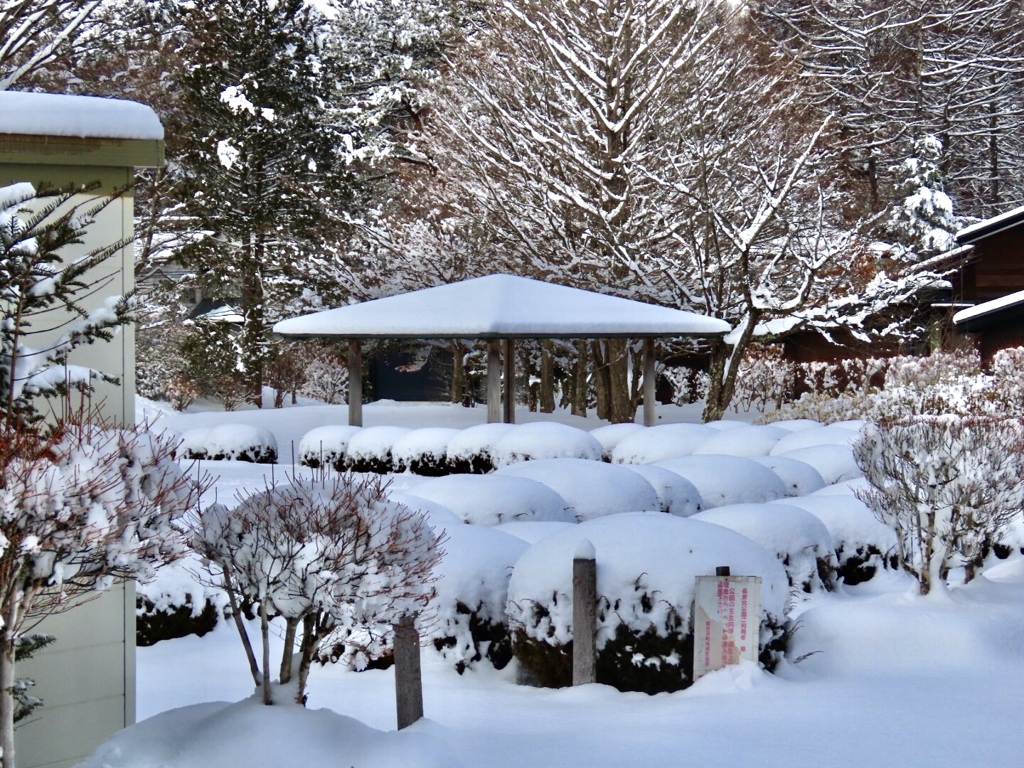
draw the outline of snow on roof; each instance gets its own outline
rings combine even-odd
[[[164,130],[155,112],[148,106],[132,101],[85,96],[1,91],[0,96],[0,134],[151,140],[163,140]]]
[[[972,320],[1012,307],[1024,304],[1024,291],[1019,291],[960,311],[954,314],[953,321],[955,325],[963,325]]]
[[[983,235],[992,234],[1014,225],[1024,219],[1024,205],[991,218],[976,223],[957,232],[955,236],[956,242],[962,245],[970,242]]]
[[[558,338],[619,336],[634,337],[659,336],[714,335],[728,333],[730,324],[715,318],[507,274],[495,274],[283,320],[274,325],[274,332],[287,336],[337,336],[351,338],[473,338],[545,337]]]

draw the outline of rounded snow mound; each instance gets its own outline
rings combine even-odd
[[[412,430],[396,426],[374,426],[363,428],[351,436],[348,443],[345,464],[346,469],[358,472],[390,473],[393,469],[392,449],[396,440]]]
[[[793,459],[806,463],[816,469],[826,484],[830,485],[855,479],[863,476],[863,473],[857,465],[850,445],[823,444],[815,446],[798,449],[779,454],[781,457]]]
[[[180,449],[186,458],[205,460],[234,460],[258,463],[275,463],[278,455],[277,443],[273,433],[266,429],[248,424],[236,423],[228,423],[209,428],[199,428],[187,430],[183,434]]]
[[[499,524],[494,528],[522,539],[528,544],[533,544],[542,539],[575,525],[575,523],[552,522],[542,521],[517,521]]]
[[[768,468],[781,479],[785,486],[787,496],[803,496],[817,491],[828,486],[818,470],[806,462],[791,457],[769,456],[749,457],[754,461]]]
[[[452,475],[431,479],[409,489],[408,494],[443,506],[451,510],[464,522],[479,525],[494,525],[514,521],[576,522],[570,505],[559,493],[542,483],[524,477],[492,474],[488,475]]]
[[[771,455],[782,455],[795,450],[824,445],[843,445],[850,446],[857,437],[858,430],[832,425],[804,429],[791,433],[776,443],[771,451]]]
[[[616,463],[642,464],[652,463],[671,458],[690,455],[707,440],[719,434],[719,430],[700,424],[667,424],[646,428],[641,432],[625,436],[612,451],[612,461]]]
[[[783,438],[790,434],[788,431],[771,426],[757,425],[745,425],[723,431],[707,440],[694,450],[693,454],[715,454],[745,457],[767,456],[773,447]]]
[[[343,425],[317,427],[305,433],[299,442],[299,462],[306,466],[315,467],[330,466],[341,470],[349,441],[353,435],[360,431],[363,427]]]
[[[457,473],[487,473],[495,468],[493,453],[494,445],[503,437],[516,428],[515,425],[503,423],[487,423],[473,426],[462,430],[450,439],[447,445],[447,457],[451,471]]]
[[[590,430],[590,434],[601,443],[603,450],[603,456],[605,460],[611,460],[612,451],[619,442],[628,436],[646,430],[644,426],[634,423],[623,423],[603,426]]]
[[[773,472],[750,458],[706,454],[697,456],[686,456],[660,462],[656,465],[678,474],[695,485],[703,498],[704,510],[728,504],[768,502],[786,496],[786,488],[781,479]]]
[[[584,430],[554,422],[535,422],[516,426],[494,444],[492,451],[495,465],[501,467],[527,461],[542,459],[573,458],[598,461],[602,459],[603,449],[600,442]]]
[[[688,517],[700,511],[703,507],[703,500],[699,491],[695,485],[680,475],[662,467],[650,464],[623,464],[622,467],[643,477],[655,490],[661,511],[678,516]]]
[[[391,450],[395,472],[407,471],[417,474],[434,476],[447,474],[447,445],[452,438],[459,434],[459,430],[450,428],[434,427],[414,429],[396,438]]]
[[[389,493],[389,499],[393,502],[399,504],[423,515],[430,526],[436,531],[442,529],[447,530],[451,528],[465,525],[464,521],[449,508],[441,504],[418,497],[406,491]]]
[[[766,504],[738,504],[719,507],[695,515],[693,519],[725,527],[749,538],[776,556],[785,569],[791,587],[808,593],[834,588],[837,562],[829,530],[815,515],[801,508],[780,503]]]
[[[817,428],[823,426],[820,422],[810,419],[786,419],[768,423],[768,426],[784,429],[790,432],[797,432]]]
[[[608,515],[632,511],[662,510],[656,490],[642,477],[626,468],[587,459],[559,458],[536,460],[508,466],[499,470],[495,475],[529,479],[543,484],[561,496],[573,510],[576,520],[587,520]]]
[[[510,534],[491,528],[462,525],[448,530],[447,538],[443,545],[445,553],[434,572],[437,579],[423,634],[428,641],[461,671],[486,657],[496,668],[502,668],[512,659],[511,644],[505,611],[509,581],[513,566],[529,546],[525,541]]]

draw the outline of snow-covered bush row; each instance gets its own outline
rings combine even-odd
[[[587,459],[560,458],[535,460],[503,467],[494,475],[520,479],[525,478],[543,484],[560,495],[571,508],[576,520],[583,521],[617,513],[636,511],[663,511],[657,492],[648,481],[638,474],[624,467]]]
[[[495,462],[493,450],[496,443],[511,430],[515,429],[516,425],[501,423],[487,423],[463,429],[449,441],[447,449],[448,464],[453,473],[484,473],[492,471],[495,467]]]
[[[392,426],[374,426],[361,429],[350,436],[342,466],[345,471],[386,474],[394,470],[392,449],[396,441],[412,430],[404,427]]]
[[[190,556],[183,560],[160,569],[153,581],[137,584],[136,613],[136,641],[139,646],[150,646],[160,641],[191,635],[202,636],[213,629],[220,618],[224,616],[228,601],[227,596],[223,591],[201,583],[192,576],[191,572],[198,565]]]
[[[198,428],[188,430],[182,434],[182,440],[179,450],[185,458],[205,460],[234,460],[258,463],[276,463],[278,455],[278,449],[275,437],[269,430],[247,424],[224,424],[211,428]]]
[[[514,521],[576,522],[573,510],[564,498],[545,484],[523,477],[490,474],[486,475],[452,475],[432,479],[414,486],[403,495],[404,503],[414,504],[413,498],[421,498],[448,508],[464,522],[477,525],[493,525]]]
[[[726,528],[671,515],[641,512],[607,516],[574,526],[537,541],[518,559],[510,579],[507,610],[514,633],[513,650],[525,674],[541,685],[556,686],[568,684],[571,678],[572,605],[572,561],[582,542],[589,541],[595,548],[598,577],[597,681],[624,690],[638,690],[650,693],[683,689],[692,683],[693,645],[692,609],[696,575],[713,575],[717,566],[729,566],[733,573],[762,577],[760,646],[762,662],[771,669],[781,656],[789,591],[788,577],[777,559],[751,540]]]
[[[819,471],[806,462],[791,457],[771,456],[750,457],[753,461],[766,467],[775,473],[782,481],[786,489],[786,496],[802,496],[810,494],[827,486],[826,482]]]
[[[602,447],[604,461],[612,461],[612,452],[619,442],[628,436],[646,430],[644,426],[634,423],[624,423],[607,425],[590,430],[590,435],[599,441]]]
[[[782,503],[772,504],[737,504],[720,507],[696,514],[693,519],[722,526],[740,533],[776,555],[786,571],[791,588],[809,593],[833,589],[837,581],[837,560],[828,528],[815,515],[801,508]]]
[[[880,522],[866,505],[854,496],[851,489],[841,493],[828,493],[820,492],[802,497],[785,499],[776,503],[798,507],[812,513],[824,523],[832,538],[832,546],[837,558],[839,579],[849,585],[858,584],[871,579],[879,568],[896,568],[897,537],[892,528]],[[833,487],[827,487],[824,491],[832,491]]]
[[[792,434],[787,430],[775,427],[759,425],[746,425],[736,428],[724,430],[701,443],[692,454],[713,454],[751,457],[768,455],[779,441]]]
[[[696,487],[703,501],[703,510],[728,504],[745,503],[763,503],[787,496],[787,489],[780,477],[766,467],[749,458],[718,455],[690,455],[658,462],[657,466],[667,469],[683,477]]]
[[[394,472],[408,472],[428,476],[439,476],[448,474],[447,459],[447,445],[452,438],[459,434],[459,429],[436,427],[415,429],[397,438],[392,448]]]
[[[497,529],[465,525],[447,528],[447,539],[444,545],[446,554],[435,569],[437,578],[421,631],[423,639],[431,644],[460,672],[485,658],[496,668],[503,669],[512,658],[511,639],[505,610],[509,580],[515,563],[529,545],[526,541]]]
[[[695,485],[680,475],[665,468],[650,464],[623,464],[622,467],[643,477],[655,489],[660,510],[670,514],[686,517],[699,512],[703,507],[703,500],[699,491]]]

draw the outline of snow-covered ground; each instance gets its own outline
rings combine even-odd
[[[290,705],[266,707],[247,700],[253,685],[235,632],[223,622],[208,636],[166,641],[138,650],[138,725],[114,737],[85,765],[182,768],[265,767],[285,765],[394,766],[561,766],[759,766],[864,765],[1002,767],[1020,766],[1024,738],[1017,722],[1024,683],[1024,560],[1017,558],[993,566],[971,585],[919,599],[910,580],[899,574],[885,571],[863,585],[799,596],[790,615],[799,622],[787,659],[774,675],[748,664],[713,673],[685,691],[669,694],[622,693],[601,684],[555,690],[516,686],[514,664],[500,672],[481,663],[461,674],[432,650],[423,651],[426,719],[397,734],[395,728],[393,671],[354,672],[337,665],[313,669],[307,712]],[[305,406],[275,411],[151,413],[156,427],[178,431],[227,423],[257,426],[274,432],[284,461],[306,430],[345,420],[344,407]],[[363,409],[366,424],[464,428],[485,421],[485,409],[376,403]],[[288,465],[271,468],[238,462],[208,462],[205,469],[220,475],[215,493],[226,502],[237,489],[262,487],[266,473],[291,471]],[[802,506],[816,512],[834,500],[840,523],[855,529],[849,486],[826,488]],[[697,421],[698,410],[665,409],[663,422]],[[394,487],[412,494],[421,477],[397,476]],[[557,415],[560,422],[583,428],[600,427],[600,422]],[[843,527],[822,516],[834,536]],[[551,418],[523,414],[523,421]],[[750,422],[752,413],[732,417]]]

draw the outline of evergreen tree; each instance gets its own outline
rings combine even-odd
[[[190,140],[181,155],[183,209],[192,231],[190,241],[178,251],[180,259],[197,271],[206,291],[214,297],[238,299],[243,319],[239,340],[248,398],[259,405],[265,366],[274,353],[269,328],[282,293],[297,292],[307,255],[331,239],[337,220],[334,214],[347,195],[346,170],[338,163],[335,149],[344,139],[328,120],[326,100],[328,85],[318,46],[324,20],[301,0],[206,0],[177,7],[186,42],[183,51],[184,71],[179,74],[184,109],[190,118]]]

